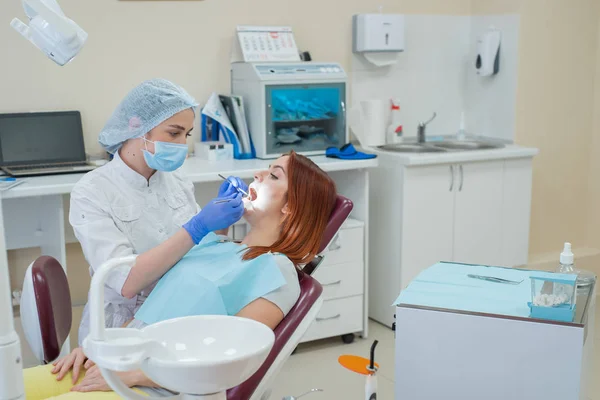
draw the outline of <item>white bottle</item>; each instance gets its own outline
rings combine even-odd
[[[566,242],[564,245],[563,251],[560,255],[560,259],[559,272],[564,273],[570,273],[574,272],[574,255],[572,252],[572,247],[571,243]]]
[[[558,270],[559,273],[577,274],[576,287],[576,313],[574,322],[581,323],[587,304],[589,296],[590,296],[595,284],[596,278],[595,274],[584,270],[576,269],[574,265],[574,256],[571,243],[564,243],[564,249],[560,256],[560,264]]]
[[[400,117],[400,110],[399,99],[391,99],[391,122],[387,130],[387,143],[394,143],[402,141],[403,128],[401,124]]]

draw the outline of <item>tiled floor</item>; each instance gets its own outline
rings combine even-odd
[[[297,396],[313,388],[323,389],[324,393],[315,393],[307,396],[305,400],[346,399],[364,399],[364,377],[358,375],[346,370],[338,364],[337,359],[341,354],[353,354],[368,357],[370,346],[376,338],[379,342],[376,353],[376,360],[380,365],[378,376],[379,391],[378,398],[384,400],[394,400],[394,336],[391,330],[371,320],[370,325],[369,339],[362,339],[358,338],[350,345],[343,344],[340,338],[329,339],[300,345],[296,353],[292,355],[279,375],[271,396],[270,400],[280,400],[285,396],[293,395]],[[595,329],[594,362],[596,366],[600,364],[600,307],[596,307]],[[600,379],[594,379],[592,395],[588,400],[600,400]]]

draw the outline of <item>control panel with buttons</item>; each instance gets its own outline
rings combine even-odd
[[[293,75],[316,74],[328,74],[343,73],[342,68],[337,64],[328,64],[302,63],[300,64],[286,64],[282,65],[272,64],[264,64],[256,65],[256,69],[260,75],[266,76],[267,75]]]

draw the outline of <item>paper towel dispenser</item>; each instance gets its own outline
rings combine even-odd
[[[353,16],[353,51],[358,53],[371,52],[400,52],[404,51],[405,42],[404,27],[404,15],[379,13],[377,14],[362,14]]]

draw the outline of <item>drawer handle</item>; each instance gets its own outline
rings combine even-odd
[[[338,285],[341,284],[342,280],[339,280],[337,281],[325,284],[322,284],[323,287],[330,286]]]
[[[318,322],[329,320],[331,320],[336,319],[341,317],[341,314],[336,314],[338,315],[333,315],[335,316],[321,318],[317,317],[316,320]]]
[[[340,250],[341,246],[339,243],[339,233],[334,236],[334,237],[331,244],[330,243],[329,250],[332,251]]]

